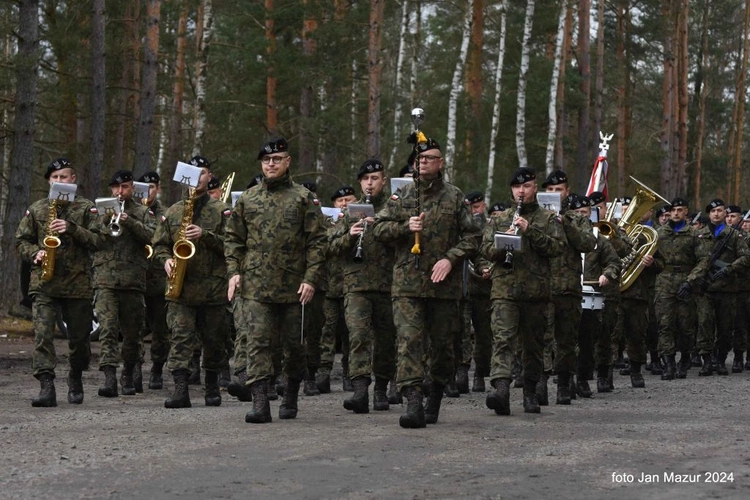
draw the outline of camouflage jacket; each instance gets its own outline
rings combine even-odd
[[[658,227],[657,231],[659,238],[659,251],[664,258],[665,264],[665,269],[657,278],[656,287],[667,287],[671,292],[676,292],[682,282],[684,282],[692,270],[697,264],[700,259],[700,241],[695,230],[691,228],[688,220],[676,232],[670,220],[667,224]]]
[[[323,216],[317,198],[305,188],[293,182],[288,173],[277,179],[264,179],[262,183],[244,192],[237,201],[227,225],[225,252],[228,276],[241,275],[241,297],[262,302],[291,303],[299,301],[297,292],[302,282],[319,289],[323,276],[327,242]]]
[[[342,299],[344,295],[343,276],[343,259],[331,254],[331,245],[327,244],[327,250],[325,268],[325,275],[327,278],[327,283],[326,298],[335,299]],[[339,224],[343,223],[343,214],[339,220],[334,220],[330,218],[325,219],[330,225],[327,229],[327,238],[329,239],[336,231]]]
[[[95,205],[89,200],[77,195],[72,203],[59,204],[57,208],[57,217],[68,222],[68,229],[63,235],[57,235],[62,242],[56,250],[54,275],[50,281],[41,281],[41,266],[32,266],[29,294],[42,293],[51,297],[62,298],[91,299],[93,294],[91,279],[91,264],[90,251],[95,250],[95,236],[90,230],[97,213]],[[31,262],[38,251],[42,250],[49,210],[49,199],[42,199],[31,205],[22,219],[15,234],[16,245],[23,260]]]
[[[149,261],[149,266],[147,274],[146,296],[154,296],[163,295],[166,288],[166,275],[162,265],[160,268],[158,260],[152,258]],[[161,203],[157,200],[152,205],[148,207],[154,215],[151,220],[153,221],[153,225],[152,229],[155,231],[157,224],[165,214],[165,209]]]
[[[470,272],[468,264],[466,270],[468,274],[468,295],[471,297],[490,297],[492,285],[492,279],[483,279],[481,270],[484,266],[484,262],[478,254],[472,260],[471,265],[475,272]],[[487,223],[487,217],[483,214],[474,215],[474,219],[483,231]]]
[[[551,298],[551,258],[561,255],[565,249],[566,241],[562,224],[554,212],[541,208],[535,200],[530,204],[521,206],[520,216],[530,222],[526,232],[518,232],[522,239],[523,249],[514,253],[512,260],[512,267],[506,269],[503,264],[506,259],[506,251],[495,248],[494,233],[504,233],[511,228],[516,208],[511,208],[492,218],[484,229],[481,251],[482,257],[493,263],[492,272],[492,299],[547,301]]]
[[[192,223],[203,228],[202,236],[196,240],[191,240],[195,247],[195,254],[188,260],[181,295],[176,301],[190,306],[205,305],[221,305],[227,303],[227,285],[226,268],[224,260],[224,227],[231,212],[227,205],[220,201],[212,199],[207,193],[195,199]],[[170,207],[158,223],[153,239],[154,254],[153,258],[163,270],[166,260],[172,258],[174,244],[179,236],[185,201],[183,200]]]
[[[552,259],[552,271],[551,294],[556,295],[572,295],[582,297],[581,276],[583,271],[581,254],[593,251],[597,243],[597,237],[593,234],[591,222],[588,218],[569,210],[561,216],[562,225],[567,244],[562,254]]]
[[[107,226],[112,219],[111,215],[100,214],[92,227],[92,231],[96,236],[96,250],[93,255],[93,284],[95,289],[103,288],[110,289],[146,291],[146,277],[149,264],[147,258],[145,246],[150,243],[154,233],[154,215],[148,208],[131,200],[126,200],[124,205],[125,213],[129,216],[120,222],[122,232],[120,236],[112,237]]]
[[[621,261],[609,240],[598,234],[596,248],[592,251],[586,253],[584,271],[584,281],[590,282],[597,281],[602,274],[609,280],[610,284],[602,289],[604,291],[619,287],[619,283],[621,268]],[[598,285],[592,285],[597,292],[601,289]]]
[[[688,281],[692,283],[705,284],[705,291],[712,292],[734,292],[738,291],[737,280],[746,276],[750,267],[750,253],[747,242],[739,236],[739,232],[726,225],[722,227],[717,237],[715,233],[716,228],[712,223],[699,230],[697,236],[700,242],[698,251],[700,260],[688,277]],[[727,239],[723,250],[716,260],[718,267],[715,263],[712,270],[709,263],[711,255],[724,239]],[[725,265],[728,270],[727,276],[716,280],[710,280],[710,274],[720,267]]]
[[[368,225],[363,238],[362,247],[363,261],[358,263],[354,261],[359,236],[350,236],[349,231],[351,226],[361,219],[352,216],[345,209],[343,218],[339,222],[329,240],[330,253],[339,257],[342,261],[343,275],[343,293],[372,291],[390,294],[395,256],[392,246],[375,240],[372,231],[372,226]],[[376,212],[383,210],[389,198],[382,192],[379,196],[373,198],[372,202]],[[356,203],[365,203],[362,199]]]
[[[399,194],[392,194],[385,208],[376,215],[372,234],[378,242],[393,244],[395,253],[391,293],[395,297],[424,297],[459,300],[461,294],[462,278],[461,265],[464,259],[474,257],[478,248],[480,230],[464,201],[464,195],[458,188],[439,177],[431,181],[419,180],[419,193],[415,183],[404,186]],[[411,250],[414,244],[414,233],[409,230],[409,218],[417,215],[418,208],[424,215],[418,270]],[[453,269],[441,283],[432,283],[431,276],[433,267],[440,259],[449,259]]]

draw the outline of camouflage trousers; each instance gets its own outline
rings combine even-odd
[[[596,310],[584,309],[582,312],[578,336],[578,375],[592,376],[595,364],[597,366],[607,365],[611,356],[611,345],[608,337],[605,342],[602,342],[604,336],[602,334],[602,310]],[[604,348],[603,344],[607,344],[604,352],[598,351]]]
[[[456,336],[454,343],[455,363],[457,368],[462,365],[466,366],[470,366],[473,353],[473,348],[475,341],[474,332],[472,328],[471,305],[471,297],[465,297],[460,300],[459,305],[459,309],[461,316],[461,325],[460,334]]]
[[[353,379],[360,376],[370,378],[373,373],[376,378],[389,380],[395,375],[396,367],[396,331],[393,319],[393,306],[390,294],[377,292],[350,292],[345,295],[345,316],[349,334],[350,351],[349,360],[349,376]]]
[[[554,369],[556,351],[555,332],[555,308],[554,304],[551,300],[548,304],[547,324],[543,334],[543,366],[544,372],[551,373]],[[520,344],[517,347],[516,356],[519,360],[522,355],[522,349]]]
[[[491,308],[491,301],[489,296],[470,296],[469,301],[471,312],[471,322],[473,326],[474,340],[472,356],[475,364],[475,376],[485,377],[489,376],[491,363],[492,347]]]
[[[118,366],[121,360],[126,364],[134,364],[141,360],[143,351],[141,334],[145,324],[145,305],[143,292],[128,290],[118,290],[102,288],[95,291],[95,312],[101,328],[99,337],[101,352],[99,366],[100,370],[108,366]],[[122,347],[118,346],[120,334],[122,335]]]
[[[607,295],[605,298],[605,305],[602,311],[602,322],[603,334],[609,338],[611,357],[607,365],[613,365],[617,358],[618,354],[618,348],[621,343],[623,333],[621,303],[622,298],[618,295]]]
[[[739,291],[736,296],[737,303],[734,334],[732,344],[733,350],[735,354],[742,352],[743,353],[747,351],[748,343],[748,330],[750,326],[750,291]]]
[[[658,316],[659,334],[658,351],[660,355],[673,355],[678,351],[684,354],[692,352],[694,348],[693,343],[697,323],[695,301],[692,297],[684,300],[677,298],[677,292],[684,279],[679,280],[679,283],[670,283],[661,278],[656,291],[655,310]]]
[[[57,359],[54,341],[54,330],[60,314],[67,326],[69,356],[69,367],[88,371],[91,354],[89,336],[92,326],[93,315],[91,301],[87,299],[53,298],[41,293],[32,295],[32,317],[35,335],[35,344],[32,360],[33,375],[38,378],[41,374],[48,373],[54,375]]]
[[[491,325],[493,336],[493,348],[490,377],[493,381],[497,379],[510,379],[514,356],[520,343],[524,377],[536,382],[540,379],[543,369],[543,346],[544,333],[547,329],[550,312],[549,301],[514,301],[503,299],[493,299],[492,304],[492,314]]]
[[[145,329],[143,333],[142,338],[150,332],[151,336],[151,342],[150,353],[152,362],[161,364],[166,363],[169,351],[169,330],[167,326],[166,316],[167,306],[163,293],[158,295],[145,295],[146,314]]]
[[[645,364],[647,355],[646,350],[646,332],[648,327],[649,317],[649,306],[648,301],[638,300],[625,298],[621,298],[620,306],[623,312],[621,316],[623,321],[622,325],[628,357],[631,363]]]
[[[190,370],[190,361],[193,355],[194,347],[200,343],[203,348],[202,367],[207,371],[220,371],[225,367],[227,354],[226,349],[229,326],[227,320],[227,311],[225,305],[211,305],[189,306],[179,302],[167,301],[167,322],[171,333],[170,338],[170,350],[167,367],[170,372],[177,370]]]
[[[247,384],[266,379],[278,374],[274,366],[273,346],[274,338],[279,339],[283,352],[283,371],[291,380],[302,380],[306,371],[305,354],[301,338],[302,306],[299,302],[289,303],[267,303],[235,297],[234,320],[238,338],[244,338],[246,347],[246,368],[248,379]]]
[[[460,328],[460,320],[457,300],[427,298],[395,297],[393,301],[393,316],[397,334],[398,349],[397,366],[397,382],[399,390],[422,384],[426,371],[436,384],[447,385],[454,375],[454,352],[452,340],[453,332]],[[425,369],[425,359],[429,359],[429,371]]]
[[[659,318],[656,313],[655,304],[655,294],[653,289],[650,291],[649,310],[648,317],[649,315],[649,320],[646,332],[646,347],[649,352],[654,352],[658,350],[659,334]]]
[[[574,373],[577,368],[577,343],[582,311],[581,297],[567,294],[554,296],[552,301],[554,305],[554,335],[556,347],[555,356],[555,369],[557,373],[561,373],[565,372]]]
[[[325,294],[322,290],[315,293],[311,302],[305,306],[305,331],[304,335],[306,359],[308,373],[314,374],[320,365],[321,361],[321,343],[322,331],[325,321],[324,312],[323,308],[325,299]]]
[[[725,355],[730,350],[735,321],[737,300],[734,292],[710,292],[696,298],[698,313],[698,330],[697,349],[700,354],[710,354],[716,350],[720,356]]]
[[[332,298],[326,297],[323,305],[325,321],[321,335],[320,347],[321,353],[320,368],[332,370],[335,358],[336,341],[339,336],[341,338],[342,358],[342,366],[345,372],[348,373],[349,361],[349,337],[344,316],[344,298]]]

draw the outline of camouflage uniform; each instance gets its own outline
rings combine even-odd
[[[465,302],[469,315],[469,321],[464,323],[465,327],[464,334],[470,331],[473,324],[473,341],[471,346],[472,350],[468,359],[464,354],[464,363],[470,363],[472,357],[475,365],[475,377],[487,377],[490,373],[492,346],[491,311],[491,294],[492,280],[480,278],[482,265],[479,259],[475,259],[475,274],[469,274],[468,289],[468,298]],[[487,223],[486,217],[482,217],[477,219],[483,231]]]
[[[101,214],[91,230],[97,237],[97,249],[93,256],[93,284],[96,291],[95,310],[101,328],[100,335],[101,355],[99,365],[101,371],[107,366],[117,367],[121,359],[126,366],[134,366],[141,358],[141,333],[144,326],[145,314],[144,293],[146,289],[146,279],[149,263],[146,257],[145,245],[150,243],[153,235],[154,215],[149,209],[129,198],[124,204],[124,210],[128,217],[120,222],[122,234],[116,237],[110,235],[108,227],[112,215]],[[119,337],[121,333],[123,338],[122,349],[119,348]]]
[[[325,321],[321,337],[321,356],[320,367],[330,372],[333,368],[335,356],[335,350],[337,337],[341,338],[342,360],[342,366],[345,375],[348,375],[349,345],[349,337],[345,322],[344,315],[343,270],[341,263],[338,259],[329,258],[326,263],[328,278],[328,288],[323,305]]]
[[[151,259],[147,273],[145,298],[146,312],[145,332],[151,332],[151,344],[150,351],[152,363],[162,365],[166,363],[169,350],[169,332],[166,321],[166,312],[167,306],[165,297],[166,281],[166,273],[156,259]],[[156,200],[149,208],[154,215],[154,222],[159,221],[165,213],[163,206]]]
[[[87,370],[90,362],[90,351],[89,334],[91,330],[93,313],[92,308],[91,263],[89,251],[94,249],[95,236],[89,230],[96,216],[96,208],[92,202],[77,195],[73,202],[58,204],[56,217],[68,221],[68,230],[59,236],[61,243],[56,252],[54,276],[48,281],[41,281],[41,265],[32,265],[29,294],[32,298],[32,312],[35,335],[35,347],[32,356],[32,368],[35,378],[45,373],[53,376],[57,361],[54,343],[54,329],[60,312],[67,326],[70,368],[77,370]],[[49,199],[42,199],[31,205],[22,219],[15,234],[17,248],[24,261],[33,262],[34,257],[43,247],[49,209]]]
[[[372,373],[379,380],[387,382],[394,376],[396,368],[396,332],[393,320],[393,309],[391,301],[391,291],[394,257],[393,247],[375,241],[371,227],[367,228],[362,242],[363,260],[358,263],[353,261],[359,236],[350,236],[349,231],[351,226],[360,221],[346,212],[346,217],[339,223],[330,239],[331,253],[340,257],[343,262],[343,288],[345,296],[345,318],[349,334],[349,375],[353,380],[357,377],[366,377],[369,382]],[[389,199],[383,192],[371,199],[376,212],[384,208]]]
[[[461,262],[476,253],[480,231],[464,202],[464,194],[440,176],[430,181],[420,179],[418,191],[414,184],[405,185],[399,194],[392,195],[386,208],[377,215],[372,234],[377,241],[394,244],[396,261],[393,268],[392,289],[394,322],[397,330],[398,353],[397,362],[397,381],[400,392],[422,384],[424,373],[425,342],[428,338],[431,350],[429,371],[432,381],[440,386],[446,386],[452,378],[454,370],[454,355],[451,335],[460,327],[458,305],[461,292]],[[415,234],[409,230],[409,218],[416,215],[418,211],[425,214],[421,236],[421,251],[418,270],[411,252]],[[431,278],[433,265],[447,257],[453,269],[441,283],[432,283]]]
[[[168,361],[168,370],[173,373],[179,370],[190,372],[190,362],[194,346],[200,341],[203,346],[203,368],[207,371],[218,372],[224,368],[226,361],[226,345],[228,332],[226,304],[227,280],[224,259],[224,226],[230,214],[228,207],[220,201],[214,200],[206,193],[195,199],[192,223],[202,228],[202,237],[191,241],[195,246],[195,255],[188,261],[181,293],[177,299],[167,299],[167,321],[170,331],[170,351]],[[173,246],[179,235],[185,202],[184,199],[170,207],[158,225],[153,238],[154,258],[163,269],[166,260],[172,258]]]
[[[305,374],[305,359],[300,337],[302,309],[297,292],[302,282],[318,288],[325,259],[326,241],[322,215],[317,198],[305,188],[293,182],[288,172],[281,177],[273,179],[264,178],[263,183],[244,192],[237,201],[227,226],[225,242],[225,254],[228,276],[241,275],[240,288],[235,299],[235,326],[239,336],[246,337],[247,353],[247,385],[268,379],[274,372],[271,351],[271,340],[274,334],[280,335],[284,353],[284,372],[291,381],[300,382]]]
[[[743,356],[748,347],[748,336],[750,325],[750,282],[747,271],[737,278],[737,292],[736,297],[737,303],[734,334],[732,344],[734,359],[733,372],[740,372],[743,368]],[[746,231],[740,231],[740,235],[747,245],[750,237]]]
[[[540,380],[543,369],[543,337],[548,325],[551,278],[551,258],[562,254],[565,247],[565,237],[562,225],[553,212],[543,209],[535,202],[521,206],[520,216],[529,221],[529,227],[525,233],[517,233],[522,236],[523,250],[514,254],[512,268],[507,269],[501,265],[505,259],[507,253],[494,247],[494,233],[505,233],[512,225],[515,209],[509,209],[492,218],[484,230],[481,251],[483,258],[493,262],[492,277],[492,316],[493,350],[490,376],[493,382],[499,379],[510,379],[514,355],[519,341],[522,347],[524,378],[534,384]]]

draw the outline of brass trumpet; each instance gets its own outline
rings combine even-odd
[[[119,237],[122,233],[122,228],[120,224],[120,220],[121,216],[124,211],[125,200],[120,200],[121,205],[120,210],[116,215],[117,216],[113,215],[111,220],[107,227],[109,232],[112,237]]]

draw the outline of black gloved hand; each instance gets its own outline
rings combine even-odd
[[[727,276],[728,272],[728,268],[724,267],[710,274],[710,277],[711,281],[717,281]]]
[[[691,295],[692,291],[692,287],[689,282],[684,282],[680,287],[677,293],[677,297],[682,300],[686,299]]]

